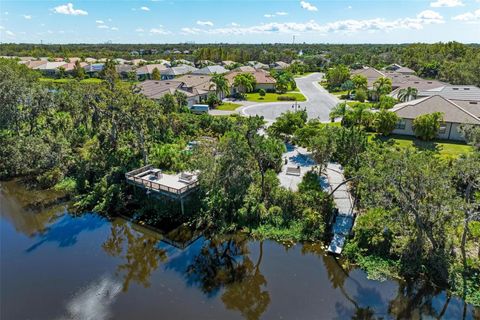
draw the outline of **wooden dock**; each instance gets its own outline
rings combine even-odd
[[[336,209],[335,220],[332,228],[333,234],[333,238],[327,250],[329,252],[335,254],[341,254],[347,237],[350,233],[353,226],[355,217],[354,202],[346,184],[341,184],[346,180],[343,174],[343,170],[340,165],[330,163],[327,167],[327,175],[330,191],[335,190],[333,197]]]

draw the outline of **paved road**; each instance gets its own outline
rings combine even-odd
[[[330,109],[334,107],[339,102],[338,98],[330,94],[322,87],[318,83],[322,78],[322,73],[315,73],[304,77],[296,79],[297,86],[306,97],[307,101],[298,103],[301,108],[306,108],[309,119],[317,118],[323,121],[328,121]],[[262,116],[268,121],[273,121],[283,113],[289,110],[293,111],[292,106],[292,102],[275,102],[273,103],[262,103],[244,107],[239,110],[241,114],[251,116],[257,115]]]

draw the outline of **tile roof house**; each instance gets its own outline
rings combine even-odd
[[[392,64],[384,68],[384,70],[393,71],[401,74],[405,74],[414,75],[416,72],[410,68],[404,67],[398,64]]]
[[[222,66],[216,65],[210,65],[212,66],[207,66],[203,68],[197,70],[192,73],[197,74],[211,75],[216,73],[217,74],[224,74],[230,71],[226,69]]]
[[[233,71],[240,72],[254,72],[257,70],[254,67],[250,66],[242,66],[238,67],[234,69],[233,70]]]
[[[228,66],[233,65],[237,62],[229,60],[224,60],[226,61],[221,61],[220,65],[221,64],[223,66]]]
[[[233,87],[234,79],[238,74],[249,73],[253,75],[256,81],[255,90],[263,89],[267,91],[275,90],[276,81],[274,77],[270,75],[270,73],[266,71],[262,70],[257,70],[253,69],[253,71],[245,72],[237,71],[233,71],[229,73],[225,76],[231,87]],[[235,88],[232,88],[232,93],[235,94],[236,92]]]
[[[472,112],[466,108],[444,97],[437,95],[425,97],[396,105],[391,111],[396,113],[401,119],[393,133],[395,134],[414,135],[413,124],[413,120],[420,115],[430,114],[435,112],[439,112],[443,114],[444,122],[441,126],[439,131],[437,137],[441,139],[458,140],[464,140],[459,129],[462,124],[467,124],[480,125],[480,118]]]
[[[288,68],[290,65],[288,63],[281,61],[277,61],[270,65],[270,66],[272,69],[281,70]]]
[[[35,60],[31,61],[20,61],[19,63],[26,65],[28,68],[33,69],[34,69],[42,65],[47,63],[47,61]]]
[[[66,72],[70,72],[74,70],[75,66],[75,62],[69,62],[62,66],[64,68]],[[88,65],[86,62],[79,62],[80,66],[82,68]]]
[[[184,93],[187,97],[188,106],[190,107],[194,104],[198,103],[207,97],[208,93],[212,90],[210,86],[210,76],[196,75],[186,75],[174,80],[163,80],[159,81],[153,80],[147,80],[136,85],[141,89],[141,93],[151,99],[159,99],[168,93],[173,94],[177,91]]]
[[[135,70],[135,66],[127,64],[121,64],[119,65],[115,65],[115,69],[122,79],[127,79],[128,77],[129,72],[133,71]]]
[[[367,78],[368,83],[368,87],[373,87],[373,83],[379,78],[384,77],[386,77],[385,73],[382,72],[374,68],[370,67],[365,67],[367,68],[353,70],[351,71],[351,75],[361,75]]]
[[[480,101],[480,88],[475,86],[457,85],[445,85],[437,88],[424,90],[418,92],[418,97],[423,97],[435,95],[439,95],[446,98],[450,100],[478,101]]]
[[[32,69],[37,70],[38,70],[44,74],[51,75],[52,75],[56,74],[59,70],[59,68],[64,66],[67,64],[64,62],[47,62],[45,63],[44,63],[32,68]]]
[[[198,69],[189,65],[179,65],[179,66],[168,68],[165,69],[160,71],[162,78],[163,79],[173,79],[174,77],[194,72],[198,70]]]
[[[151,79],[152,74],[155,68],[160,72],[160,74],[168,68],[163,64],[148,64],[140,67],[136,68],[137,77],[141,80]]]

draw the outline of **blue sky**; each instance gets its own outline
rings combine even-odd
[[[0,0],[0,42],[60,43],[100,43],[110,41],[116,43],[176,43],[189,41],[199,43],[227,42],[232,43],[262,43],[279,42],[290,43],[295,35],[296,42],[319,43],[386,43],[431,42],[456,40],[462,42],[480,42],[480,0],[409,0],[405,1],[385,0],[381,1],[357,0],[222,0],[215,1],[207,0],[145,0],[141,1],[85,0],[48,1],[36,0]]]

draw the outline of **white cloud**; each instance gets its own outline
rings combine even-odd
[[[84,10],[78,9],[74,9],[72,3],[66,3],[68,4],[58,6],[54,8],[53,9],[54,12],[59,14],[72,15],[88,15],[88,12]]]
[[[139,9],[145,11],[150,11],[150,8],[146,7],[147,6],[143,6]]]
[[[7,35],[10,37],[14,37],[15,35],[12,31],[8,30],[6,30],[5,33]]]
[[[171,32],[164,30],[160,28],[152,28],[148,31],[153,34],[166,35],[171,34]]]
[[[351,9],[352,9],[352,6],[350,5],[346,8]]]
[[[0,26],[0,30],[4,30],[5,28],[2,26]]]
[[[30,15],[23,15],[24,18],[28,20],[29,20],[33,17]]]
[[[370,32],[389,31],[399,29],[409,29],[418,30],[429,24],[440,24],[445,22],[443,17],[436,12],[429,10],[421,11],[415,18],[401,18],[393,20],[387,20],[383,18],[360,20],[349,19],[336,21],[324,24],[320,24],[312,20],[304,23],[290,22],[283,23],[275,22],[245,27],[234,26],[230,27],[207,29],[209,30],[194,28],[182,28],[181,33],[185,35],[206,34],[233,35],[263,34],[276,33],[288,33],[293,34],[313,32],[320,34],[335,33],[340,33],[349,34],[359,32]]]
[[[275,15],[271,14],[264,14],[264,17],[269,18],[275,17]]]
[[[110,30],[114,31],[118,31],[119,29],[116,27],[111,27]]]
[[[276,12],[276,15],[281,16],[285,16],[289,14],[287,12],[279,11],[280,12]]]
[[[307,10],[310,11],[318,11],[317,7],[316,7],[310,3],[305,1],[301,1],[300,4],[302,8]]]
[[[146,31],[142,28],[138,28],[134,30],[137,32],[142,32]]]
[[[462,21],[470,23],[475,23],[480,22],[480,9],[478,9],[472,12],[467,12],[463,14],[458,15],[453,17],[452,19],[458,21]]]
[[[232,21],[231,26],[236,27],[240,26],[240,24],[233,22]]]
[[[104,21],[102,20],[96,20],[96,23],[99,24],[104,24]]]
[[[214,25],[213,22],[209,21],[203,21],[199,20],[195,23],[197,23],[197,25],[206,26],[210,26],[210,27]]]
[[[436,0],[435,2],[431,2],[430,5],[432,7],[453,7],[464,6],[464,2],[463,4],[462,0]]]
[[[101,24],[97,26],[97,28],[104,29],[109,29],[109,27],[107,25]]]

